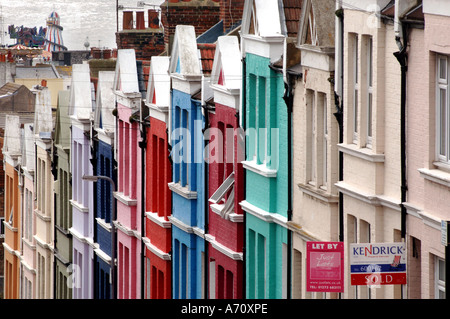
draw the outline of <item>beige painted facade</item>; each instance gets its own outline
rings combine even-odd
[[[350,285],[349,264],[349,251],[351,243],[388,243],[401,241],[401,211],[400,206],[401,194],[400,121],[400,91],[401,79],[400,66],[393,53],[399,50],[396,43],[393,23],[386,24],[382,21],[369,20],[366,12],[349,9],[344,9],[344,41],[343,45],[344,57],[344,142],[337,146],[343,153],[344,179],[336,184],[339,190],[343,193],[345,257],[345,279],[346,283],[344,297],[349,299],[358,298],[388,299],[401,297],[402,285],[384,285],[371,288],[364,286],[354,286]],[[371,94],[371,113],[369,105],[369,94]],[[372,72],[371,83],[369,79],[370,67]]]
[[[408,254],[408,299],[432,299],[443,298],[445,285],[439,277],[439,271],[443,269],[445,262],[445,248],[441,241],[441,220],[450,221],[450,172],[448,163],[443,162],[438,159],[437,129],[439,125],[438,76],[437,71],[439,57],[449,61],[450,51],[448,35],[450,31],[450,14],[447,1],[424,1],[424,23],[425,29],[412,29],[410,35],[410,46],[408,54],[408,112],[408,200],[406,204],[407,210],[407,242],[410,248]],[[441,87],[447,88],[448,84]]]

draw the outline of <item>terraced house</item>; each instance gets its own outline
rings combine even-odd
[[[162,56],[153,56],[151,61],[147,93],[145,103],[149,110],[148,114],[149,127],[147,133],[147,139],[145,187],[146,191],[145,214],[145,235],[143,239],[146,247],[145,256],[146,298],[153,299],[168,299],[172,298],[171,280],[172,276],[171,265],[172,230],[169,219],[172,212],[171,192],[168,185],[172,180],[172,164],[169,157],[169,143],[168,139],[169,131],[170,85],[169,67],[170,57]]]
[[[53,289],[54,235],[54,213],[52,163],[51,152],[53,144],[52,134],[54,129],[53,125],[54,121],[51,108],[50,99],[50,92],[47,87],[37,86],[33,90],[36,96],[35,115],[35,119],[33,127],[34,139],[36,147],[36,160],[35,179],[36,187],[35,191],[36,197],[35,222],[36,232],[34,238],[36,242],[36,297],[39,299],[46,299],[53,298]]]
[[[72,237],[73,252],[72,250],[73,272],[72,276],[73,284],[73,299],[89,299],[93,298],[93,270],[94,246],[93,207],[93,183],[83,180],[83,175],[93,175],[93,168],[90,160],[91,156],[91,146],[90,133],[91,125],[90,120],[93,109],[91,91],[90,71],[88,64],[73,64],[72,79],[70,90],[70,98],[68,114],[69,114],[71,126],[71,147],[70,154],[71,158],[72,190],[72,197],[70,201],[72,210],[72,226],[68,229]]]
[[[245,1],[241,35],[242,56],[245,60],[243,75],[245,79],[243,90],[245,95],[243,109],[243,125],[246,132],[246,152],[245,159],[242,163],[245,170],[245,199],[240,203],[246,215],[246,298],[284,298],[288,296],[288,275],[289,255],[291,250],[287,224],[290,218],[289,205],[288,154],[289,149],[288,138],[288,110],[284,100],[287,53],[288,21],[286,13],[287,4],[282,1],[272,1],[265,3],[258,1]]]
[[[70,119],[68,113],[70,98],[70,90],[59,91],[55,123],[55,130],[54,145],[52,153],[52,171],[54,178],[55,205],[54,209],[55,241],[54,245],[55,279],[54,277],[55,287],[54,296],[58,299],[72,299],[72,283],[69,279],[72,272],[72,236],[69,231],[72,226],[72,211],[70,201],[72,197],[71,178],[71,165],[70,151],[71,147],[70,134]]]

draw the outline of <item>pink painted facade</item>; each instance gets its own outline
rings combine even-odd
[[[432,299],[443,298],[443,289],[442,282],[439,277],[439,272],[445,261],[445,247],[441,243],[441,220],[450,220],[450,205],[448,199],[450,195],[450,174],[448,170],[448,161],[440,159],[438,138],[439,134],[440,111],[439,92],[446,93],[448,102],[448,80],[438,74],[439,66],[448,73],[448,63],[450,63],[450,50],[448,36],[450,32],[450,11],[443,1],[424,1],[423,14],[424,29],[412,27],[409,31],[409,40],[407,82],[407,132],[408,150],[407,154],[408,198],[406,205],[407,211],[407,218],[408,270],[408,299]],[[438,63],[440,58],[446,61],[446,67]]]
[[[141,234],[142,230],[141,219],[141,189],[142,185],[141,172],[141,150],[138,143],[141,139],[139,119],[141,96],[138,85],[137,72],[134,50],[119,50],[116,69],[115,88],[117,103],[117,143],[116,147],[117,175],[117,190],[114,195],[117,205],[117,219],[114,223],[117,230],[117,299],[139,299],[141,295]]]

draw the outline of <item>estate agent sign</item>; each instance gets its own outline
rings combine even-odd
[[[307,268],[306,272],[307,278],[307,291],[324,292],[344,292],[344,249],[343,242],[307,242]]]
[[[376,243],[354,244],[350,244],[350,249],[351,285],[379,285],[406,284],[406,252],[405,243]]]

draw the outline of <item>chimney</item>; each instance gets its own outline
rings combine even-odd
[[[228,32],[235,28],[242,19],[243,13],[244,4],[245,0],[220,0],[220,20],[224,20],[223,21],[224,32]]]
[[[155,10],[149,9],[148,12],[148,27],[154,29],[158,29],[159,27],[159,12]]]
[[[124,11],[123,14],[123,28],[124,30],[128,30],[133,29],[133,12],[131,11]]]
[[[182,1],[178,0],[169,0],[160,5],[161,11],[161,18],[164,29],[164,42],[167,50],[170,52],[172,48],[172,43],[175,30],[177,25],[192,25],[195,29],[196,34],[199,35],[205,32],[220,21],[220,5],[219,0],[212,0],[194,1],[186,0]]]
[[[142,11],[136,11],[136,28],[137,30],[141,30],[145,29],[145,23],[144,12]]]

